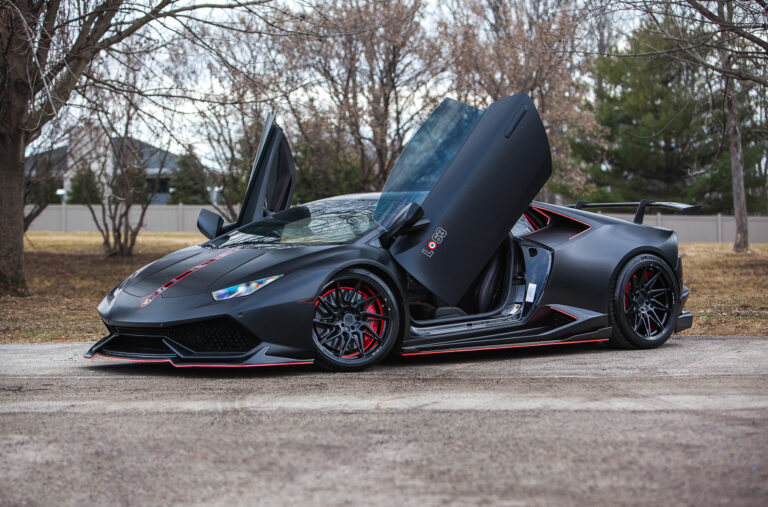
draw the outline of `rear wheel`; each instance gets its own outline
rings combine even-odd
[[[658,347],[668,340],[676,326],[680,302],[679,296],[680,292],[677,280],[673,272],[661,258],[650,254],[641,254],[630,260],[621,271],[615,281],[611,304],[611,319],[613,326],[612,343],[622,348],[637,348],[646,349]]]
[[[400,321],[400,314],[394,294],[384,281],[372,273],[361,269],[350,269],[339,273],[322,289],[315,303],[315,312],[313,324],[313,339],[318,363],[330,369],[342,371],[354,371],[364,369],[380,361],[389,353],[397,339]]]

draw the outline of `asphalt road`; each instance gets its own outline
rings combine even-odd
[[[194,504],[403,505],[530,504],[765,505],[768,501],[768,337],[719,338],[677,337],[660,349],[651,351],[615,351],[598,344],[398,359],[359,374],[331,374],[309,367],[234,369],[175,369],[168,365],[80,359],[88,344],[0,345],[0,504]]]

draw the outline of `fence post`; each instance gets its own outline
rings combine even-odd
[[[657,212],[656,217],[656,226],[658,227],[662,227],[662,214],[659,212]]]
[[[716,219],[716,227],[717,231],[716,235],[718,244],[722,242],[722,232],[723,234],[722,227],[723,223],[722,218],[722,214],[718,212]]]
[[[179,202],[177,208],[177,232],[183,232],[184,223],[183,222],[183,203]]]

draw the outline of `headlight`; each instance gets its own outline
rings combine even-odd
[[[259,289],[283,276],[282,274],[248,282],[234,286],[212,292],[211,294],[214,300],[219,301],[237,297],[247,296]]]

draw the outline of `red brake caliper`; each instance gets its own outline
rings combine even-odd
[[[376,313],[383,316],[382,308],[378,298],[369,304],[364,310],[365,312]],[[373,317],[369,317],[367,321],[369,325],[380,338],[382,329],[382,322]],[[374,345],[376,340],[372,337],[364,334],[364,349],[367,350]],[[370,297],[361,292],[364,298],[366,297]]]

